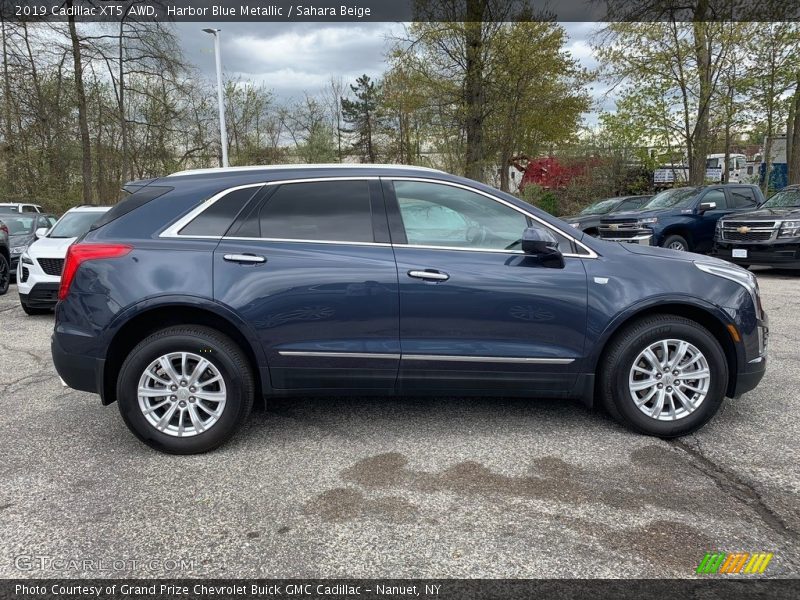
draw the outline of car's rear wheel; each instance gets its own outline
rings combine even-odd
[[[600,390],[604,404],[610,414],[631,428],[642,433],[668,438],[689,434],[702,426],[716,413],[724,398],[728,379],[728,367],[724,352],[716,338],[704,327],[698,323],[681,317],[669,315],[657,315],[637,321],[619,333],[607,349],[600,376]]]
[[[117,383],[117,397],[121,414],[127,425],[138,438],[155,449],[174,454],[191,454],[209,451],[226,442],[245,421],[252,407],[254,392],[253,373],[247,358],[237,344],[215,330],[200,326],[176,326],[159,331],[146,338],[131,351],[121,367]]]
[[[0,295],[6,294],[9,288],[11,275],[10,276],[10,271],[9,262],[3,254],[0,254]]]
[[[683,236],[677,235],[670,235],[664,240],[663,247],[679,251],[689,251],[691,250],[690,246],[688,242]]]

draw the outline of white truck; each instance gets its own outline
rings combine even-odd
[[[654,170],[654,187],[659,188],[672,187],[687,183],[689,179],[689,166],[672,164]],[[730,154],[728,168],[728,183],[743,183],[747,171],[745,154]],[[710,183],[720,183],[723,179],[723,172],[724,154],[709,154],[706,158],[706,167],[705,180]]]

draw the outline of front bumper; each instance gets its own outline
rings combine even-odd
[[[652,245],[653,234],[642,234],[631,237],[620,237],[612,236],[608,237],[601,232],[600,239],[614,242],[631,243],[643,245]]]
[[[800,268],[800,244],[796,241],[792,243],[736,243],[716,241],[712,251],[712,256],[742,265],[760,265],[787,268]],[[747,257],[732,257],[734,249],[747,251]]]
[[[51,352],[54,365],[58,374],[66,385],[73,389],[93,393],[101,394],[105,360],[80,354],[68,353],[62,346],[58,338],[58,334],[54,333],[51,339]]]
[[[42,309],[54,308],[58,301],[58,297],[59,283],[36,283],[27,292],[20,289],[19,293],[20,303],[31,308]]]

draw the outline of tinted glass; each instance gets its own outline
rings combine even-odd
[[[605,214],[614,209],[617,205],[619,198],[612,198],[607,200],[603,200],[592,204],[580,212],[581,215],[588,215]]]
[[[242,209],[261,187],[250,187],[231,192],[219,199],[178,232],[180,235],[195,236],[223,236]]]
[[[774,194],[763,206],[765,208],[775,208],[800,207],[800,188],[793,188],[789,189],[785,189]]]
[[[267,200],[260,212],[261,237],[268,238],[325,241],[374,242],[373,236],[369,189],[368,181],[327,181],[320,182],[285,184],[280,186]]]
[[[34,206],[28,205],[24,205],[22,211],[22,212],[27,213],[34,213],[38,212],[36,208]]]
[[[155,186],[147,186],[128,196],[123,200],[114,206],[92,225],[92,229],[97,229],[132,211],[150,201],[161,196],[166,193],[175,189],[171,187]]]
[[[720,190],[710,190],[701,198],[701,203],[712,203],[712,202],[716,204],[716,209],[723,209],[727,208],[727,204],[725,195],[724,191]]]
[[[74,212],[65,214],[56,224],[50,233],[48,237],[53,238],[68,238],[79,237],[86,233],[97,220],[102,217],[104,213],[91,211],[85,212]]]
[[[755,196],[755,192],[749,188],[731,188],[730,191],[733,208],[742,208],[755,207],[757,203]]]
[[[420,182],[396,181],[394,186],[409,245],[443,246],[498,250],[509,249],[519,250],[521,246],[521,236],[529,221],[525,215],[498,202],[477,193],[447,185]]]
[[[645,206],[645,208],[682,208],[691,206],[697,196],[698,188],[673,188],[662,192],[654,196]]]
[[[9,235],[20,235],[33,233],[36,222],[36,218],[32,216],[26,216],[24,217],[4,217],[3,221],[6,225],[8,229]]]

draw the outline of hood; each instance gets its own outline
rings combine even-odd
[[[45,237],[37,240],[30,245],[27,251],[29,255],[33,257],[58,258],[65,258],[68,247],[78,238],[53,238]]]
[[[714,264],[727,267],[736,267],[733,263],[709,256],[696,254],[691,252],[680,251],[654,246],[647,246],[638,244],[622,243],[616,243],[626,250],[634,254],[677,260],[684,262],[696,262],[710,264]]]
[[[800,207],[789,207],[785,208],[768,208],[745,212],[741,212],[723,217],[723,219],[734,220],[762,219],[766,220],[785,219],[800,219]]]
[[[9,244],[14,247],[19,246],[27,245],[36,238],[33,233],[24,233],[26,234],[9,235]]]

